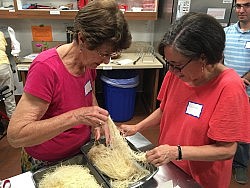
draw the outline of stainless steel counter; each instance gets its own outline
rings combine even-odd
[[[155,176],[143,185],[143,188],[168,188],[165,186],[168,181],[172,180],[173,186],[173,187],[190,188],[201,188],[201,186],[193,179],[179,168],[171,162],[167,164],[160,167],[159,166],[159,170]]]
[[[201,186],[191,177],[178,167],[171,162],[169,163],[159,167],[159,170],[154,177],[147,182],[141,187],[146,188],[167,188],[166,184],[171,180],[174,188],[178,186],[182,188],[201,188]],[[127,136],[127,140],[132,143],[135,147],[142,151],[146,151],[153,148],[154,147],[151,142],[147,140],[144,136],[139,133],[136,134],[132,136],[128,137]]]

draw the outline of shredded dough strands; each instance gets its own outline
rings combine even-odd
[[[101,188],[101,187],[97,182],[93,175],[91,175],[89,169],[80,165],[68,165],[66,166],[61,166],[56,168],[55,171],[51,172],[45,174],[39,184],[39,188]]]
[[[108,148],[102,144],[96,145],[93,146],[88,153],[88,156],[95,166],[97,166],[101,172],[105,174],[111,178],[111,183],[110,181],[112,187],[118,188],[128,187],[128,185],[136,182],[149,174],[150,172],[144,168],[143,168],[135,161],[140,161],[146,163],[146,158],[145,153],[141,152],[134,152],[128,145],[124,137],[120,136],[120,131],[116,127],[116,126],[109,116],[108,123],[112,140],[111,139],[111,144]]]

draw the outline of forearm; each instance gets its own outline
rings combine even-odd
[[[160,108],[157,109],[145,119],[139,123],[137,124],[138,130],[139,131],[141,131],[149,127],[152,127],[159,126],[161,120],[162,114],[162,112]]]
[[[48,140],[56,136],[66,130],[78,124],[79,122],[75,117],[73,111],[69,111],[69,112],[54,117],[49,119],[43,120],[31,121],[32,118],[24,114],[18,114],[22,117],[21,121],[18,117],[16,120],[15,116],[12,118],[8,129],[8,140],[10,144],[14,147],[27,147],[36,145]]]
[[[242,77],[242,79],[244,83],[246,86],[247,87],[249,87],[250,83],[250,72],[249,71],[245,73]]]
[[[236,151],[237,146],[237,142],[227,143],[223,142],[219,142],[217,143],[212,145],[196,146],[171,146],[166,144],[164,145],[160,145],[157,147],[151,150],[146,153],[147,161],[157,166],[160,166],[167,163],[171,161],[179,160],[200,161],[214,161],[231,159],[234,155]]]
[[[245,73],[242,77],[243,78],[244,78],[250,82],[250,72],[249,71]]]
[[[209,161],[224,160],[232,158],[236,152],[237,144],[238,143],[234,142],[232,143],[225,143],[221,144],[219,143],[211,145],[197,146],[181,146],[183,160],[202,161]],[[177,146],[176,149],[177,151]]]
[[[24,93],[21,98],[13,114],[8,127],[8,140],[10,144],[14,147],[26,147],[36,145],[48,140],[56,136],[64,131],[69,129],[77,125],[82,124],[95,127],[100,126],[100,122],[106,122],[108,118],[108,112],[100,107],[96,106],[83,107],[75,109],[47,119],[42,120],[42,119],[47,111],[50,104],[47,102],[41,99],[26,93]]]

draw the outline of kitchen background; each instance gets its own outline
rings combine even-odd
[[[190,11],[203,12],[213,14],[223,26],[226,26],[236,22],[233,6],[233,0],[211,0],[207,1],[203,0],[155,0],[158,4],[155,11],[157,11],[157,19],[151,19],[147,20],[141,16],[139,20],[136,17],[136,12],[134,17],[129,16],[128,22],[133,38],[133,42],[144,42],[148,43],[156,48],[161,38],[173,20],[185,13]],[[22,4],[38,2],[37,1],[31,0],[0,0],[0,31],[3,31],[9,42],[10,43],[9,36],[7,30],[8,25],[15,30],[17,40],[21,43],[21,51],[20,56],[23,57],[33,52],[32,47],[32,39],[31,26],[38,25],[49,25],[52,27],[53,41],[67,41],[66,32],[66,27],[71,26],[73,22],[73,19],[51,19],[47,17],[45,18],[37,13],[31,16],[25,16],[25,18],[17,18],[14,14],[13,10],[17,10],[13,6],[14,5],[18,6],[18,10],[22,10]],[[6,178],[16,174],[20,173],[20,168],[16,161],[19,161],[19,150],[11,148],[8,144],[6,140],[3,142],[7,144],[2,144],[0,150],[4,148],[6,155],[1,155],[2,166],[2,170],[0,170],[1,178]],[[158,130],[151,130],[143,134],[153,143],[156,144],[157,140],[155,139],[158,132]],[[15,76],[17,89],[14,94],[18,95],[22,94],[22,82],[19,82],[17,73],[16,71]],[[77,0],[59,0],[61,1],[54,1],[63,4],[73,3],[73,9],[77,9]],[[129,12],[133,6],[138,6],[138,2],[140,5],[140,0],[131,0],[125,1],[119,1],[123,4],[128,2],[130,3]],[[230,188],[243,187],[249,187],[249,184],[242,186],[232,181]],[[136,116],[137,117],[136,122],[144,118],[145,114],[143,113]],[[51,2],[47,0],[38,1],[43,4],[50,4]],[[163,76],[167,69],[164,65],[164,69],[160,72]],[[10,56],[12,64],[15,65],[14,59]],[[9,44],[8,52],[10,55],[10,46]],[[9,157],[5,156],[9,153]]]
[[[194,0],[156,0],[150,1],[140,0],[136,1],[126,0],[119,0],[120,6],[129,12],[134,11],[143,11],[147,12],[154,11],[158,13],[157,20],[153,19],[147,20],[143,19],[141,20],[136,18],[136,15],[128,18],[129,25],[133,38],[133,42],[145,42],[151,45],[156,49],[158,44],[171,22],[177,18],[190,11],[199,12],[204,12],[213,15],[224,27],[236,22],[233,6],[233,0],[212,0],[208,1]],[[12,27],[16,34],[16,39],[21,43],[21,49],[20,58],[33,52],[32,45],[32,35],[31,28],[32,26],[47,25],[51,26],[53,41],[67,41],[66,30],[67,27],[72,26],[73,19],[47,19],[49,18],[44,19],[43,16],[39,16],[40,12],[37,12],[38,16],[26,16],[25,18],[21,19],[9,16],[1,15],[1,11],[8,9],[11,15],[15,10],[20,11],[24,11],[26,6],[36,4],[37,1],[31,0],[15,0],[11,1],[3,0],[0,3],[0,31],[4,31],[6,38],[10,37],[7,31],[8,26]],[[55,2],[57,6],[61,5],[72,4],[73,11],[77,11],[77,0],[62,0]],[[18,77],[16,72],[15,77],[17,90],[16,88],[15,95],[20,95],[22,92],[22,83],[18,81]],[[47,0],[38,3],[52,6],[51,2]],[[10,56],[11,62],[15,68],[15,60]],[[165,65],[161,74],[164,75],[166,71]],[[133,7],[140,7],[145,9],[133,9]],[[50,14],[56,14],[55,11]],[[149,6],[154,7],[152,10]]]

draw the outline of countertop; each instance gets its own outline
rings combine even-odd
[[[154,55],[150,54],[144,54],[134,65],[133,63],[140,55],[136,53],[122,53],[120,58],[112,60],[111,60],[109,64],[102,64],[97,67],[97,69],[107,70],[118,69],[154,69],[159,68],[157,69],[163,68],[163,65]],[[17,70],[20,71],[28,71],[28,70],[33,58],[34,58],[36,54],[29,54],[29,55],[19,59],[19,63],[17,65]]]

